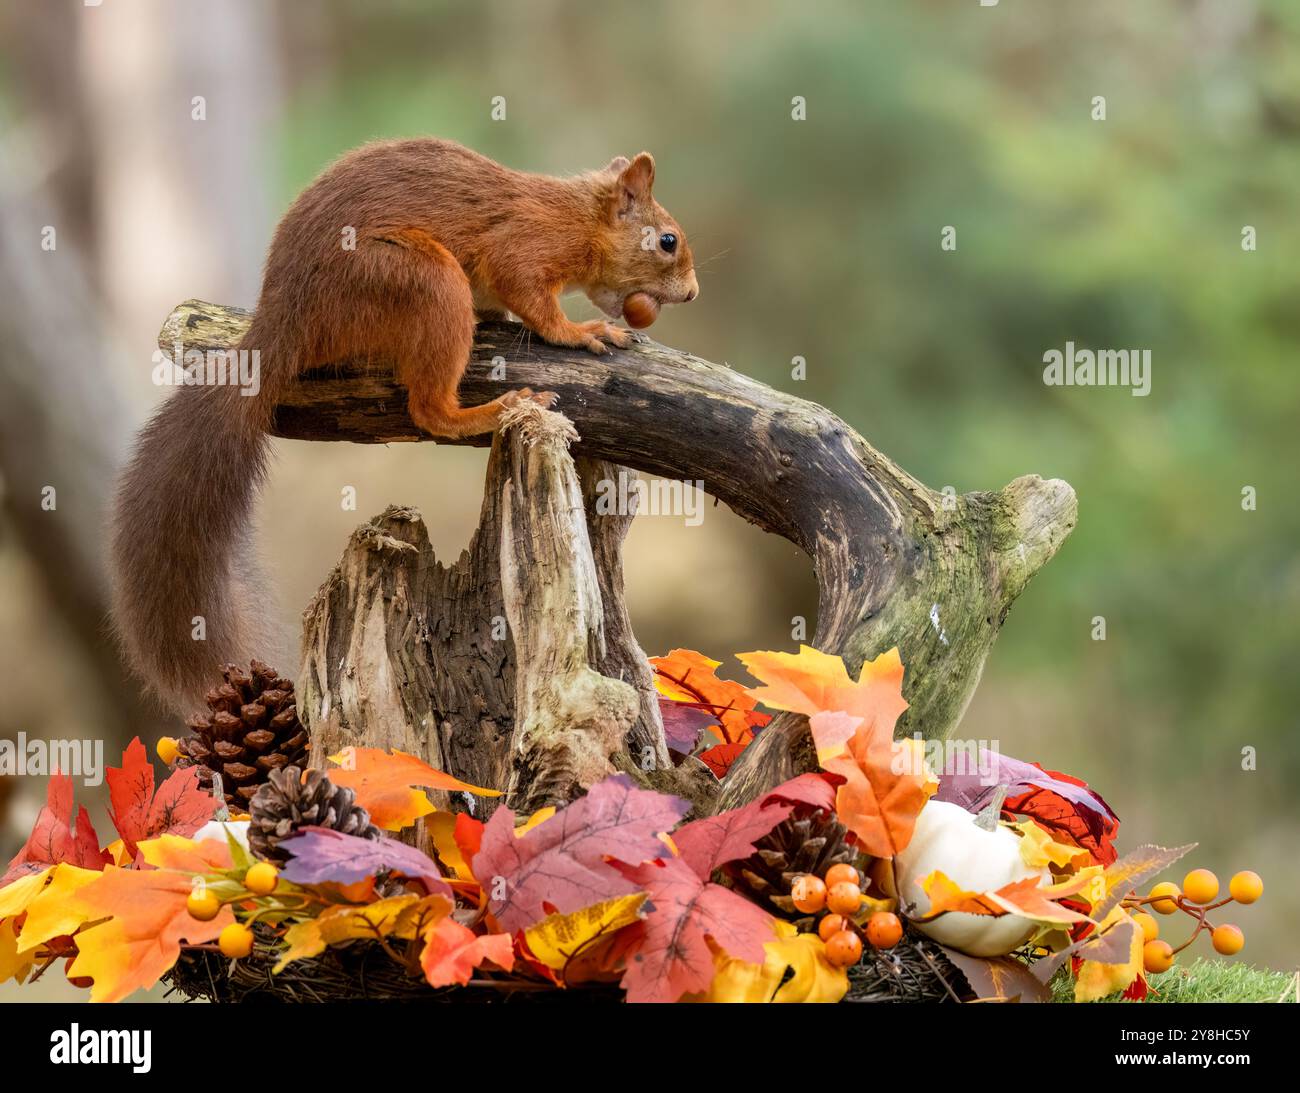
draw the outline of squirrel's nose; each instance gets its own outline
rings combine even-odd
[[[698,281],[693,271],[690,277],[690,285],[684,298],[684,302],[690,302],[699,296],[699,288]]]

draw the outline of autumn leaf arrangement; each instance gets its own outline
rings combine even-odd
[[[1079,780],[986,751],[977,772],[936,778],[918,741],[893,739],[902,699],[903,666],[896,650],[878,656],[853,679],[840,659],[804,646],[797,654],[757,652],[738,657],[760,687],[718,678],[720,663],[683,649],[653,660],[669,744],[678,762],[701,762],[720,778],[769,719],[758,707],[807,715],[821,770],[794,778],[743,807],[688,821],[689,803],[614,775],[565,807],[520,817],[503,804],[487,820],[435,808],[426,790],[452,791],[460,801],[487,801],[497,790],[470,786],[404,753],[349,748],[323,773],[282,766],[249,797],[252,819],[229,816],[226,799],[205,790],[196,767],[179,765],[159,787],[138,738],[107,776],[116,840],[103,847],[83,806],[75,814],[71,778],[55,774],[30,838],[0,879],[0,980],[34,981],[56,965],[94,1001],[117,1001],[203,960],[208,978],[244,976],[259,989],[364,952],[413,991],[605,991],[635,1002],[720,1001],[834,1002],[846,997],[864,967],[887,971],[916,937],[945,955],[969,998],[1035,1001],[1055,974],[1074,974],[1076,1000],[1146,995],[1148,973],[1166,970],[1177,957],[1152,914],[1186,913],[1221,953],[1240,950],[1241,930],[1208,922],[1209,912],[1258,899],[1263,885],[1253,873],[1237,873],[1224,900],[1207,869],[1140,897],[1137,890],[1190,850],[1143,846],[1120,858],[1114,847],[1119,821],[1101,798]],[[399,837],[417,824],[428,853]]]

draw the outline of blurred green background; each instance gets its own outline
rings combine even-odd
[[[516,168],[570,174],[646,148],[658,158],[657,197],[683,224],[702,268],[700,301],[663,314],[654,337],[827,405],[933,488],[993,489],[1029,471],[1068,480],[1079,494],[1079,528],[1016,604],[959,733],[1089,780],[1121,815],[1121,844],[1200,842],[1191,864],[1265,876],[1265,900],[1233,915],[1248,937],[1244,958],[1290,970],[1297,962],[1288,927],[1300,908],[1293,844],[1300,828],[1298,475],[1300,390],[1300,8],[1289,0],[1003,1],[636,3],[198,0],[45,0],[0,5],[0,167],[4,170],[0,369],[0,661],[9,666],[0,735],[110,736],[109,755],[136,731],[151,739],[167,722],[141,704],[103,637],[101,524],[111,475],[158,392],[148,377],[156,330],[172,306],[190,295],[251,306],[274,219],[328,161],[367,138],[434,134],[459,140]],[[484,453],[430,446],[281,445],[260,518],[287,634],[359,520],[396,501],[422,507],[444,558],[467,543],[480,502]],[[816,612],[808,560],[718,508],[696,529],[666,517],[638,519],[627,552],[630,607],[648,652],[690,645],[721,659],[748,648],[791,648],[791,618]],[[1152,392],[1043,385],[1041,355],[1065,344],[1152,350]],[[5,854],[20,845],[44,787],[0,782]],[[71,480],[57,515],[39,511],[39,487]],[[59,225],[59,250],[41,252],[40,228]],[[357,487],[359,512],[340,510],[341,486]],[[807,381],[790,379],[794,356],[808,360]],[[1241,249],[1244,226],[1257,229],[1258,250]],[[939,247],[946,225],[957,228],[957,250]],[[791,120],[793,97],[807,100],[807,120]],[[1093,96],[1105,96],[1106,120],[1093,120]]]

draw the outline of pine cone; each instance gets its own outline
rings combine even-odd
[[[210,790],[213,773],[220,773],[227,805],[235,811],[246,811],[251,798],[272,771],[292,765],[306,766],[309,735],[297,716],[293,682],[278,675],[275,669],[253,659],[248,673],[233,664],[222,669],[225,682],[207,693],[208,713],[195,715],[187,723],[193,734],[176,742],[180,755],[174,766],[199,768],[200,785]]]
[[[812,919],[796,909],[790,893],[797,876],[810,873],[822,878],[832,865],[846,863],[862,868],[862,856],[857,848],[846,841],[848,831],[832,812],[803,806],[798,808],[784,821],[755,843],[755,853],[748,858],[725,867],[724,871],[735,890],[776,915],[801,924],[810,924]]]
[[[368,810],[356,804],[353,789],[335,786],[324,773],[318,770],[309,770],[304,781],[299,768],[290,766],[270,773],[266,782],[255,793],[250,803],[249,846],[258,858],[280,863],[287,861],[290,855],[280,849],[279,843],[303,827],[318,826],[363,838],[378,839],[381,833],[371,822]]]

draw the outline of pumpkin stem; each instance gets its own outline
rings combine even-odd
[[[229,821],[230,813],[225,799],[222,776],[219,772],[214,772],[212,779],[212,794],[218,806],[212,818],[220,822]]]
[[[990,832],[997,830],[1003,803],[1009,791],[1009,784],[1004,783],[997,786],[988,804],[977,816],[974,822],[977,827]]]

